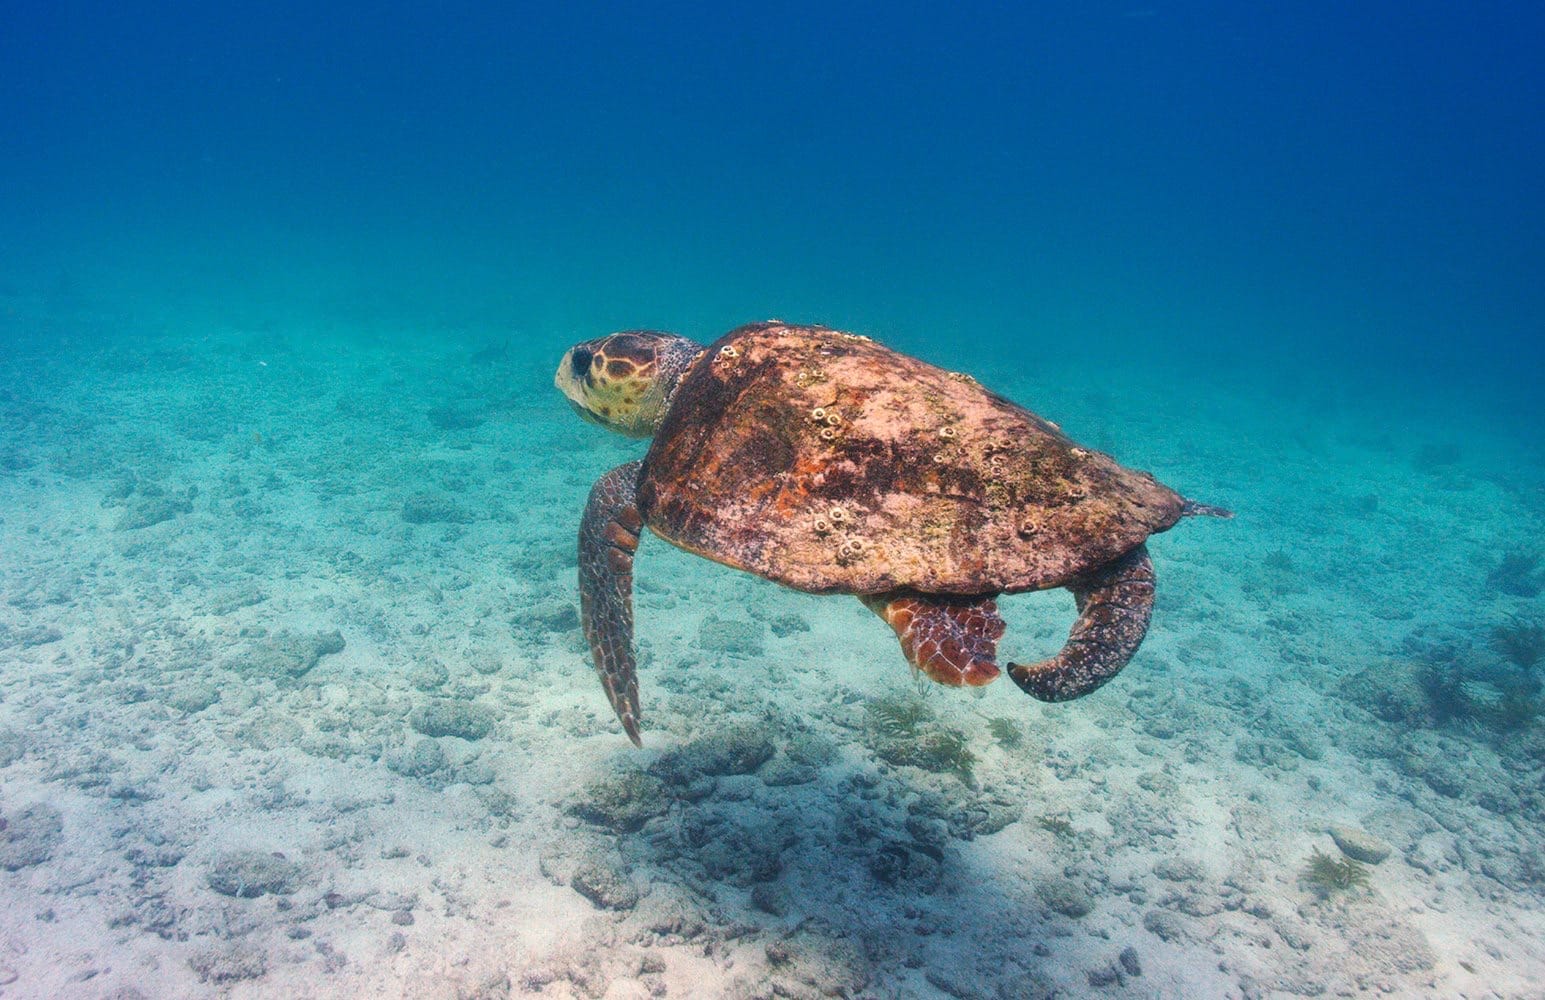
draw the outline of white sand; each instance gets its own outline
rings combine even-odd
[[[1380,404],[1331,403],[1283,386],[1189,384],[1183,373],[977,371],[985,381],[1192,495],[1239,508],[1235,522],[1186,523],[1152,543],[1161,594],[1152,634],[1129,670],[1096,696],[1060,707],[1035,704],[1005,682],[980,695],[924,691],[930,730],[957,729],[974,755],[974,788],[955,775],[879,761],[868,705],[914,688],[889,633],[853,600],[795,595],[646,540],[637,565],[646,750],[630,749],[585,662],[574,617],[573,537],[589,482],[640,448],[577,421],[548,384],[563,335],[519,355],[470,360],[491,337],[445,335],[369,345],[326,331],[216,332],[111,343],[12,346],[0,369],[0,834],[15,870],[0,870],[0,995],[22,997],[958,996],[1545,996],[1545,858],[1540,720],[1502,737],[1476,720],[1416,725],[1381,720],[1351,678],[1366,669],[1411,673],[1422,637],[1463,639],[1482,660],[1490,627],[1541,605],[1487,586],[1501,552],[1541,538],[1540,455],[1474,426],[1396,416],[1398,430],[1372,426]],[[1315,849],[1338,855],[1327,825],[1358,825],[1394,848],[1361,889],[1322,897],[1301,875]],[[620,833],[573,813],[599,778],[662,773],[641,828]],[[1011,599],[1006,657],[1051,650],[1070,623],[1071,601],[1061,593]],[[778,750],[756,773],[698,777],[673,749],[725,737]],[[424,708],[471,705],[486,735],[425,737]],[[1480,441],[1456,460],[1419,462],[1423,447]],[[1010,748],[988,726],[1009,719],[1023,742]],[[600,880],[616,910],[574,889]]]

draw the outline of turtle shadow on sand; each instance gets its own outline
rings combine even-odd
[[[1018,820],[1020,808],[995,811],[989,797],[950,775],[935,775],[910,767],[880,768],[837,761],[782,784],[795,743],[776,747],[755,726],[730,726],[662,753],[645,769],[619,759],[572,802],[569,811],[585,820],[580,837],[566,837],[564,850],[572,853],[571,886],[638,933],[638,939],[664,946],[752,940],[766,966],[735,968],[760,983],[784,981],[825,996],[855,996],[892,986],[911,969],[923,969],[934,987],[956,996],[1050,996],[1049,950],[1024,944],[1066,937],[1065,926],[1097,905],[1081,884],[1061,876],[1041,881],[994,869],[976,841]]]

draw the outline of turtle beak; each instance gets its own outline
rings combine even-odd
[[[564,354],[554,376],[554,385],[564,396],[575,412],[587,422],[604,427],[608,426],[587,408],[585,390],[593,356],[592,352],[582,347],[574,347]]]
[[[554,376],[554,386],[568,398],[577,405],[579,401],[579,390],[578,381],[574,375],[575,367],[574,357],[576,349],[570,349],[563,356]],[[589,359],[587,355],[585,366],[588,372]]]

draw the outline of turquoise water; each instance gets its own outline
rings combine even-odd
[[[1545,980],[1545,786],[1542,364],[1541,17],[1516,4],[1340,6],[1042,5],[1023,13],[894,5],[545,10],[73,5],[6,11],[0,54],[0,991],[4,996],[1290,996],[1295,995],[1536,996]],[[1189,521],[1150,542],[1159,582],[1153,629],[1129,669],[1089,699],[1042,706],[1002,682],[978,694],[917,685],[885,627],[853,600],[802,596],[645,539],[636,566],[644,750],[631,749],[588,666],[578,623],[574,539],[589,485],[644,447],[577,420],[551,382],[566,347],[620,328],[660,327],[707,343],[741,323],[772,317],[851,330],[977,379],[1185,494],[1236,509],[1233,522]],[[1066,636],[1073,604],[1061,591],[1005,599],[1005,657],[1045,655]],[[1315,857],[1361,860],[1339,886],[1310,876]]]

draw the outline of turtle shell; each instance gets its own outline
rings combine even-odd
[[[1148,474],[1123,468],[1108,456],[1076,445],[1053,424],[980,386],[975,380],[885,348],[866,338],[824,328],[765,323],[735,329],[708,348],[684,376],[644,461],[639,487],[639,511],[652,531],[686,550],[807,592],[868,594],[906,588],[928,593],[972,594],[1037,590],[1065,584],[1135,548],[1150,534],[1171,527],[1181,515],[1183,499]]]

